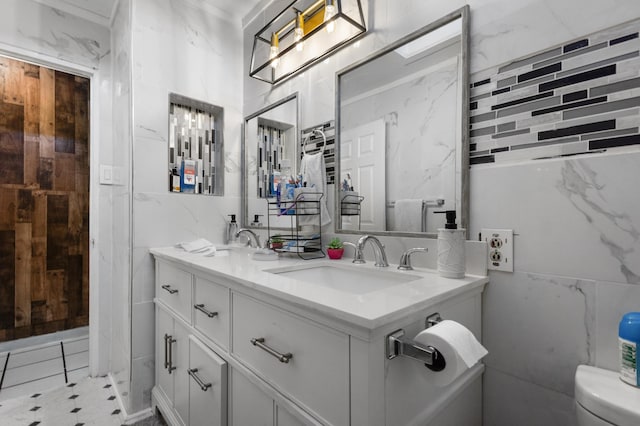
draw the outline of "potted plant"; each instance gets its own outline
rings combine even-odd
[[[327,248],[327,253],[330,259],[341,259],[343,255],[344,251],[344,246],[341,240],[336,237],[331,240]]]
[[[275,250],[276,249],[281,249],[283,246],[284,240],[279,235],[275,235],[270,238],[269,243],[270,241],[270,248]]]

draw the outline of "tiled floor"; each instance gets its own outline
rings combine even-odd
[[[45,336],[41,336],[0,343],[0,370],[2,374],[0,380],[0,404],[5,400],[11,399],[40,392],[44,389],[56,388],[65,384],[78,381],[88,376],[89,346],[88,327]]]
[[[0,402],[0,425],[5,426],[118,426],[123,425],[123,418],[110,381],[107,377],[92,378],[86,377],[76,383],[72,383],[50,390]],[[166,426],[166,422],[158,414],[138,422],[131,426]]]

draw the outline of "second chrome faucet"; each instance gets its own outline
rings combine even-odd
[[[364,235],[358,240],[357,244],[354,245],[355,251],[353,263],[360,264],[365,262],[363,252],[363,250],[367,242],[370,241],[373,247],[375,258],[375,266],[380,267],[387,267],[389,266],[383,244],[375,237],[370,235]]]

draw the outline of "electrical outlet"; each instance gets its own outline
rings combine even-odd
[[[498,270],[502,271],[513,272],[513,230],[503,229],[481,229],[481,240],[486,241],[488,245],[488,269],[493,270]]]

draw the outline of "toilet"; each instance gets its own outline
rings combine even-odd
[[[578,426],[640,426],[640,389],[623,382],[619,377],[618,372],[606,370],[590,366],[581,365],[576,369],[575,380],[575,394],[577,422]]]

